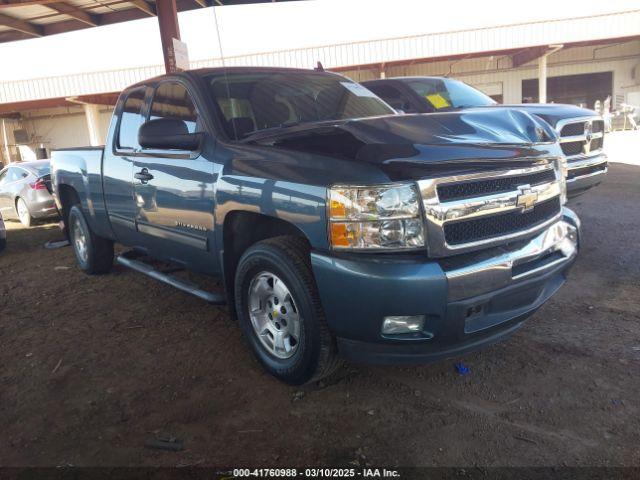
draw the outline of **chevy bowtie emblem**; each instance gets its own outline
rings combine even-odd
[[[525,185],[521,186],[518,186],[518,195],[516,201],[516,206],[522,209],[522,213],[533,209],[534,206],[538,199],[538,192],[532,190],[530,185]]]

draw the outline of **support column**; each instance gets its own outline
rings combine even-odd
[[[101,135],[99,125],[99,106],[91,104],[83,104],[87,125],[89,133],[90,145],[95,146],[103,145],[105,143],[105,139]]]
[[[383,63],[380,65],[380,69],[379,74],[380,79],[384,79],[386,78],[385,63]]]
[[[172,73],[178,71],[173,44],[173,38],[180,40],[180,34],[177,13],[176,0],[156,0],[156,7],[165,66],[166,73]]]
[[[5,120],[3,117],[2,122],[2,127],[3,141],[7,164],[11,163],[11,152],[10,152],[8,139]]]
[[[539,58],[538,67],[538,103],[547,103],[547,61],[548,55],[544,54]]]

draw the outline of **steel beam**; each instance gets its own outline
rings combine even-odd
[[[0,14],[0,25],[4,26],[9,28],[34,37],[40,37],[44,35],[44,32],[42,27],[38,25],[22,20],[2,14]]]
[[[176,0],[156,0],[156,6],[162,47],[166,73],[172,73],[178,71],[177,67],[173,45],[173,39],[180,40],[180,33],[177,14]]]
[[[55,11],[73,18],[81,22],[90,26],[97,26],[100,24],[98,15],[94,15],[90,14],[85,11],[78,9],[67,3],[61,2],[54,3],[49,3],[44,6]]]
[[[55,3],[60,0],[0,0],[0,9],[7,8],[26,6],[39,5],[43,5],[49,3]]]
[[[144,12],[149,16],[155,16],[156,12],[154,8],[148,3],[144,0],[131,0],[131,2],[129,2],[139,10]]]

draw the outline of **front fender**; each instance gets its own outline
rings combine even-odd
[[[304,234],[313,249],[328,250],[326,206],[326,187],[297,183],[293,182],[236,175],[222,176],[218,182],[216,196],[216,230],[219,234],[216,240],[218,245],[222,245],[222,227],[228,214],[239,210],[263,215],[281,220],[294,226]]]

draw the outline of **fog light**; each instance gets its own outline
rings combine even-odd
[[[425,315],[419,315],[417,316],[391,316],[385,317],[382,326],[382,334],[399,334],[419,332],[423,329],[425,320]]]

